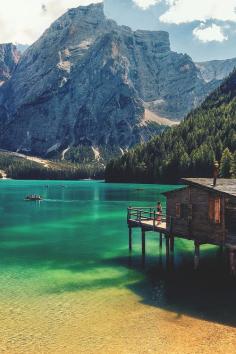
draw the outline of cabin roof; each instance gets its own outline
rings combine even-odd
[[[176,189],[168,191],[162,193],[163,195],[168,196],[168,195],[182,191],[188,188],[188,186],[184,185],[186,186],[182,186]]]
[[[223,194],[229,195],[235,197],[236,197],[236,179],[223,179],[221,178],[217,179],[216,186],[213,186],[213,179],[211,178],[186,178],[182,179],[183,183],[189,185],[196,186],[212,191]]]

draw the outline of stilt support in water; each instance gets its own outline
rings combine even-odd
[[[166,256],[169,257],[170,249],[169,235],[166,235]]]
[[[194,262],[194,268],[196,271],[199,267],[200,259],[200,245],[196,240],[194,244],[195,244]]]
[[[230,248],[229,251],[229,257],[230,267],[230,271],[233,276],[236,276],[236,250],[232,248]]]
[[[159,236],[159,245],[161,249],[162,247],[162,233],[160,233]]]
[[[172,235],[170,235],[170,252],[173,253],[174,253],[174,236]]]
[[[146,242],[145,237],[145,232],[142,228],[142,256],[145,257],[146,247],[145,240]]]
[[[133,228],[129,227],[129,250],[131,253],[132,249],[132,229]]]

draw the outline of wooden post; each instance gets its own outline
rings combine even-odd
[[[142,256],[145,257],[145,245],[146,247],[145,242],[145,231],[146,230],[142,229]]]
[[[170,235],[170,252],[173,253],[174,253],[174,236],[172,235]]]
[[[169,257],[169,250],[170,252],[169,247],[169,236],[170,235],[166,234],[166,257]]]
[[[169,270],[169,262],[170,254],[170,250],[169,246],[170,246],[169,234],[167,234],[165,235],[166,241],[166,269]]]
[[[133,228],[129,227],[129,250],[131,253],[132,249],[132,229]]]
[[[200,259],[200,245],[196,240],[194,244],[195,244],[194,262],[194,268],[196,271],[199,267]]]
[[[158,234],[160,235],[159,238],[159,245],[161,249],[162,247],[162,233]]]
[[[127,224],[129,224],[130,217],[130,213],[131,207],[128,207],[127,210]]]
[[[173,232],[173,217],[170,217],[170,221],[169,230],[170,234],[169,235],[169,240],[170,246],[169,244],[170,250],[170,252],[173,253],[174,251],[174,236],[172,232]]]
[[[229,251],[230,268],[231,273],[234,277],[236,274],[236,269],[235,254],[235,250],[230,248]]]

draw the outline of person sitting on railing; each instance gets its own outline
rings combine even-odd
[[[158,225],[161,224],[162,220],[162,206],[160,201],[158,201],[157,206],[157,223]]]

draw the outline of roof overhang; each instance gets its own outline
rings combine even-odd
[[[170,191],[163,192],[160,194],[167,196],[180,191],[181,191],[185,190],[189,187],[185,185],[181,186],[180,188],[174,189]]]
[[[230,196],[234,198],[236,198],[236,179],[220,179],[222,178],[217,179],[215,187],[213,184],[213,179],[211,178],[184,178],[180,180],[186,185],[193,186],[210,191],[210,192]]]

